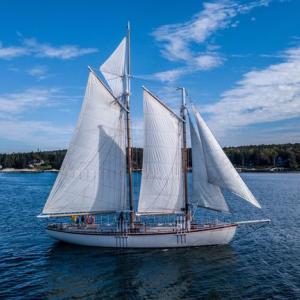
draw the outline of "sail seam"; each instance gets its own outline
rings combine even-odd
[[[101,148],[96,150],[96,152],[91,154],[90,156],[93,156],[85,163],[87,163],[86,165],[84,164],[85,162],[82,162],[82,167],[78,170],[78,175],[73,177],[73,178],[67,187],[64,187],[63,190],[61,190],[59,189],[62,188],[60,186],[57,188],[53,195],[53,198],[57,193],[58,191],[62,192],[66,192],[67,188],[68,190],[69,188],[78,177],[80,177],[81,172],[85,170],[86,168],[90,166],[91,163],[94,159],[96,155],[101,153],[101,152],[107,144],[102,144],[102,146]],[[103,161],[101,166],[104,164],[112,147],[113,143],[113,139],[109,142],[111,142],[109,150]],[[67,173],[66,176],[62,171],[61,175],[65,177],[68,177]],[[119,119],[118,122],[118,128],[121,126],[120,121]],[[117,136],[118,132],[117,130],[117,135],[115,132],[114,138]],[[56,202],[53,202],[55,203],[60,200],[58,198]],[[73,145],[77,146],[76,144]],[[70,193],[70,191],[67,192]],[[100,170],[100,165],[99,168]],[[95,180],[95,177],[94,178]]]

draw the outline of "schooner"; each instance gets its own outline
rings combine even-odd
[[[130,82],[131,78],[130,61],[130,30],[128,25],[128,32],[116,49],[100,68],[102,74],[106,82],[102,81],[93,69],[89,67],[88,81],[80,115],[65,158],[42,212],[39,216],[51,218],[113,214],[119,218],[114,227],[95,223],[60,223],[48,224],[46,232],[55,239],[70,243],[89,246],[111,247],[148,248],[189,247],[193,246],[227,244],[232,240],[239,225],[245,223],[257,223],[270,221],[262,220],[201,225],[192,220],[191,205],[227,213],[229,209],[221,190],[225,188],[258,208],[260,205],[232,165],[198,111],[194,108],[189,112],[185,101],[186,95],[185,88],[179,88],[183,99],[179,116],[149,90],[143,86],[144,142],[142,173],[140,192],[136,211],[134,205],[132,166],[130,115]],[[165,216],[170,215],[176,216],[176,224],[156,224],[149,226],[142,221],[141,217],[151,215]],[[187,147],[187,122],[189,124],[192,154],[192,190],[188,192]]]

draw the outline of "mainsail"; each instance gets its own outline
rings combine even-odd
[[[113,93],[116,98],[122,97],[124,94],[126,84],[125,80],[126,80],[125,76],[127,59],[126,60],[127,52],[127,38],[125,37],[116,49],[111,55],[100,67],[101,72],[108,83]]]
[[[199,112],[194,109],[194,113],[202,144],[205,160],[208,182],[217,186],[228,189],[235,194],[249,202],[256,207],[261,208],[260,205],[246,185],[237,172],[226,155],[201,116]]]
[[[190,119],[190,130],[192,153],[192,200],[192,204],[203,207],[219,211],[228,212],[229,210],[226,202],[219,187],[208,182],[208,178],[202,144],[198,133]]]
[[[96,76],[93,72],[90,72],[87,86],[79,120],[62,166],[54,185],[43,210],[43,214],[50,215],[56,215],[77,213],[98,212],[110,212],[126,209],[126,134],[125,112],[110,92]]]
[[[182,154],[182,120],[161,103],[160,100],[147,90],[145,88],[143,94],[144,118],[144,146],[143,167],[140,194],[138,208],[138,213],[143,214],[164,214],[181,212],[184,206],[183,199],[183,177]]]

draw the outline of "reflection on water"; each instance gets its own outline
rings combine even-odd
[[[47,297],[89,297],[96,295],[106,297],[136,299],[181,299],[185,296],[199,295],[199,290],[210,290],[211,283],[208,287],[206,281],[210,278],[209,272],[214,271],[235,271],[235,253],[231,246],[201,247],[187,250],[183,249],[141,250],[133,250],[127,249],[121,250],[81,247],[69,245],[57,242],[51,248],[46,257],[48,268],[46,275],[48,279]]]
[[[253,208],[244,201],[228,195],[229,204],[236,219],[243,220],[270,217],[273,223],[256,231],[246,226],[239,228],[234,241],[228,246],[202,247],[192,249],[150,250],[119,250],[83,247],[58,243],[47,236],[44,230],[47,220],[36,218],[43,206],[55,178],[55,174],[0,174],[0,299],[162,299],[300,299],[299,275],[300,271],[300,197],[300,174],[241,174],[262,204],[262,211]],[[203,220],[207,214],[202,209],[198,217]]]

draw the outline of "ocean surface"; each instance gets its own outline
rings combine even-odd
[[[41,210],[57,174],[48,173],[32,174],[0,173],[0,299],[300,299],[300,173],[276,174],[241,174],[264,208],[261,211],[234,197],[227,195],[234,220],[244,220],[262,218],[272,218],[272,223],[263,227],[253,226],[244,226],[239,229],[234,241],[230,245],[224,246],[202,247],[190,249],[156,250],[116,250],[73,246],[57,242],[48,237],[44,230],[47,220],[35,218]],[[199,217],[210,217],[199,211]],[[136,183],[141,178],[136,174]]]

